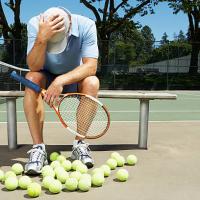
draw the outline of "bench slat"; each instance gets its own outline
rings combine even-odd
[[[101,90],[103,91],[99,91],[99,95],[97,95],[101,98],[113,98],[130,99],[171,99],[173,100],[177,99],[177,95],[175,94],[168,93],[162,92],[141,92],[129,91],[125,91]],[[3,97],[23,97],[24,95],[24,91],[0,91],[0,96]]]

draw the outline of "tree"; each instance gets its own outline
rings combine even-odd
[[[165,31],[161,39],[160,43],[161,45],[168,44],[169,43],[168,36],[166,32]]]
[[[158,2],[158,0],[138,0],[134,1],[126,0],[117,1],[113,0],[82,0],[79,2],[83,3],[86,7],[92,11],[96,19],[96,22],[97,26],[100,45],[101,55],[101,63],[103,64],[107,64],[108,62],[109,48],[109,41],[111,37],[112,34],[120,28],[124,24],[131,19],[137,14],[139,14],[143,16],[147,14],[148,12],[153,13],[153,8]],[[96,5],[95,2],[99,2],[99,4],[98,9]]]
[[[172,8],[175,15],[176,14],[180,12],[184,12],[187,15],[189,23],[189,31],[188,36],[189,34],[190,41],[192,45],[192,49],[191,56],[189,73],[197,73],[198,69],[198,56],[200,49],[200,1],[198,0],[168,0],[170,8]]]
[[[3,36],[6,49],[6,52],[7,56],[5,57],[5,61],[14,64],[18,64],[23,61],[22,60],[24,52],[24,48],[25,44],[23,44],[23,40],[21,40],[26,38],[26,25],[21,23],[20,18],[20,10],[21,0],[9,0],[5,1],[5,5],[9,7],[13,13],[14,15],[14,23],[10,25],[9,25],[5,14],[3,9],[2,2],[1,0],[0,1],[0,36]]]
[[[182,42],[187,40],[185,35],[184,34],[184,33],[181,29],[177,37],[179,41],[181,41]]]
[[[152,54],[154,44],[155,42],[155,38],[150,27],[149,26],[145,26],[141,29],[141,33],[143,37],[144,42],[143,49],[144,53],[146,56],[147,57]]]

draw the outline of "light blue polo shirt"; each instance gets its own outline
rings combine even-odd
[[[72,70],[78,66],[82,63],[82,58],[88,57],[89,58],[98,58],[97,32],[95,22],[88,18],[80,15],[70,14],[72,19],[72,25],[68,40],[68,44],[63,52],[58,54],[53,54],[46,52],[46,57],[45,62],[44,69],[54,74],[63,74],[68,72]],[[30,52],[34,45],[37,36],[38,28],[39,16],[35,16],[29,20],[27,25],[28,35],[28,41],[27,54]],[[65,11],[69,13],[66,9]]]

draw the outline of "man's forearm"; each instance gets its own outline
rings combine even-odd
[[[41,40],[37,38],[34,45],[32,49],[29,53],[27,57],[27,63],[31,71],[38,71],[42,69],[44,65],[45,61],[45,56],[46,52],[47,42],[43,41],[41,41]]]
[[[92,76],[96,74],[96,70],[97,68],[95,64],[83,64],[79,66],[73,70],[65,74],[61,75],[58,78],[57,76],[57,81],[64,86],[64,85],[68,85],[70,84],[79,82],[89,76]]]

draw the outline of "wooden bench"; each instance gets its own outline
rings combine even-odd
[[[152,100],[175,100],[177,97],[177,95],[164,92],[146,92],[124,91],[113,91],[107,90],[109,91],[100,91],[99,93],[99,97],[102,98],[128,99],[138,99],[140,102],[140,108],[139,125],[138,146],[138,147],[143,149],[147,149],[148,132],[149,110],[149,101]],[[6,99],[7,113],[7,123],[8,145],[9,149],[16,149],[17,147],[17,127],[16,106],[16,99],[19,97],[24,97],[24,92],[22,91],[0,91],[0,97],[5,97]]]

